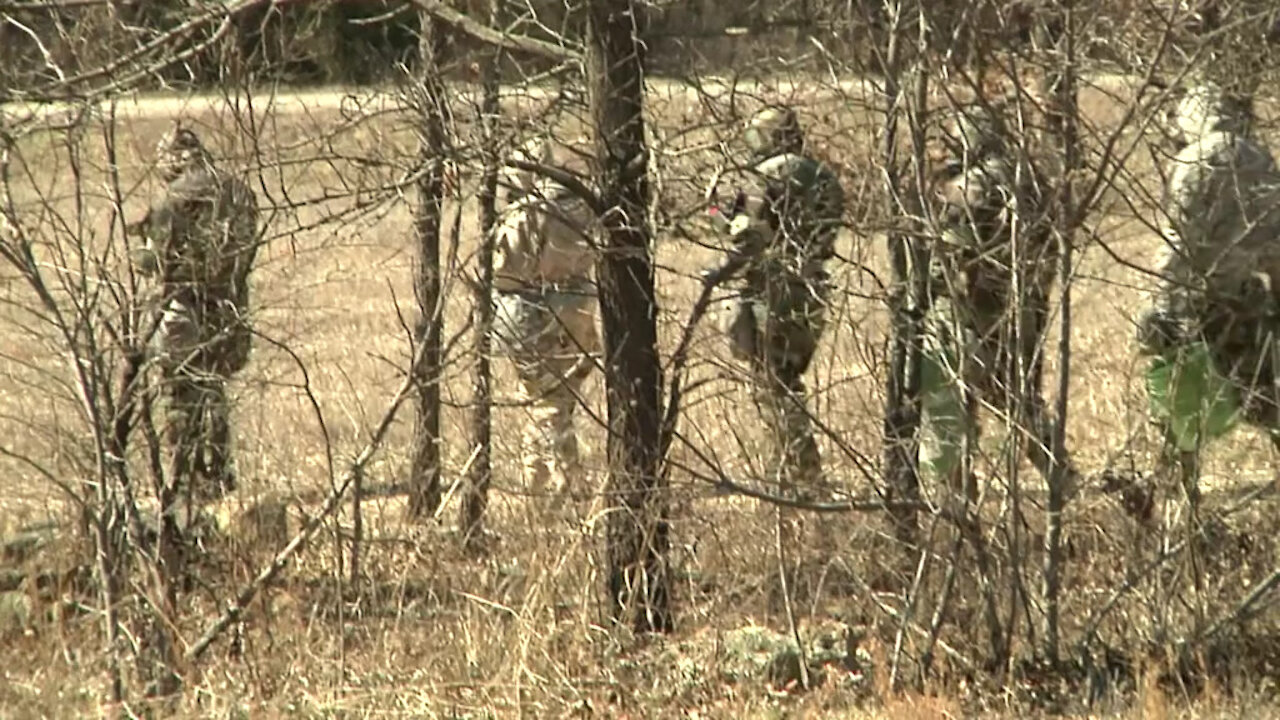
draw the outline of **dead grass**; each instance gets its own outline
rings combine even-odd
[[[554,518],[537,515],[519,479],[518,439],[525,410],[501,402],[494,421],[494,483],[488,524],[497,535],[486,559],[462,557],[451,534],[452,504],[437,524],[406,525],[397,498],[370,500],[363,512],[370,535],[358,585],[342,582],[338,534],[351,531],[349,511],[297,561],[284,581],[253,604],[239,658],[224,643],[190,675],[179,715],[195,717],[753,717],[924,718],[1021,715],[1020,698],[985,695],[960,665],[944,659],[938,689],[867,701],[828,687],[800,697],[780,697],[761,687],[682,683],[662,649],[754,621],[784,628],[776,587],[772,512],[752,501],[719,495],[687,471],[672,474],[679,627],[672,640],[628,638],[608,627],[598,552],[602,501],[568,506]],[[333,107],[259,116],[259,157],[237,140],[225,106],[188,113],[222,155],[261,169],[260,202],[281,205],[254,278],[259,330],[291,351],[261,341],[236,387],[236,448],[245,497],[312,492],[330,485],[325,437],[338,464],[361,445],[407,361],[408,335],[397,316],[414,317],[409,204],[398,200],[357,221],[311,227],[354,201],[302,202],[388,181],[400,171],[352,160],[356,156],[405,165],[414,141],[406,123],[392,116],[353,126]],[[1158,241],[1116,202],[1096,224],[1096,240],[1079,255],[1068,444],[1087,472],[1128,463],[1150,468],[1155,439],[1145,429],[1141,377],[1129,338],[1148,278],[1113,258],[1147,266]],[[836,434],[820,443],[833,483],[858,496],[873,492],[848,453],[878,459],[886,321],[882,293],[864,267],[886,278],[882,241],[870,232],[843,237],[835,276],[843,291],[810,377],[817,417]],[[17,281],[5,281],[0,312],[0,437],[76,483],[69,445],[84,433],[57,344],[31,314],[31,297]],[[7,717],[95,715],[103,663],[94,615],[67,611],[7,634],[0,702]],[[877,604],[904,582],[890,562],[894,548],[879,517],[815,516],[828,541],[802,552],[816,570],[798,599],[803,617],[837,617],[872,628],[877,665],[886,663],[896,625]],[[758,478],[765,444],[742,374],[709,327],[699,332],[692,380],[705,382],[687,397],[675,461],[700,472],[703,455],[736,478]],[[1157,551],[1163,536],[1134,526],[1109,499],[1092,493],[1067,517],[1067,638],[1129,573]],[[655,100],[665,133],[666,190],[674,207],[690,207],[710,172],[704,155],[679,154],[710,139],[703,112],[685,98]],[[809,107],[808,124],[840,128],[822,150],[855,189],[873,187],[871,116],[847,98]],[[1275,513],[1261,508],[1229,523],[1238,550],[1224,553],[1214,579],[1219,597],[1235,597],[1275,565]],[[713,249],[663,237],[657,245],[663,350],[669,354],[696,288],[695,272],[715,260]],[[21,463],[4,462],[0,527],[9,528],[67,514],[64,495]],[[30,213],[40,197],[65,218],[76,206],[65,152],[46,134],[23,145],[32,180],[17,200]],[[1141,675],[1134,706],[1116,705],[1117,717],[1264,716],[1245,691],[1191,711],[1149,672]],[[119,127],[125,215],[138,215],[156,186],[144,162],[168,118],[152,116]],[[445,386],[445,482],[455,482],[469,454],[465,441],[470,359],[465,338],[453,352]],[[1204,466],[1211,486],[1271,477],[1274,461],[1258,433],[1244,430],[1212,450]],[[191,593],[179,625],[183,637],[193,638],[266,549],[240,545],[213,586]],[[1172,577],[1125,600],[1102,629],[1103,637],[1142,656],[1133,624],[1180,613],[1162,593],[1177,581]],[[94,248],[118,241],[106,195],[101,142],[86,137],[84,239]],[[408,473],[409,418],[402,418],[368,476],[371,483],[393,483]],[[966,595],[941,638],[962,649],[981,641],[977,600]],[[604,482],[604,432],[583,413],[589,487]],[[471,301],[453,271],[446,280],[446,338],[462,327]],[[467,267],[476,238],[476,212],[470,200],[461,206],[460,243],[445,254]],[[513,374],[501,360],[494,365],[501,399],[513,395]],[[586,388],[587,409],[604,413],[598,376]],[[1103,123],[1109,106],[1095,95],[1090,109]],[[1039,518],[1032,518],[1026,547],[1038,547]],[[855,214],[876,199],[851,191]],[[994,451],[1001,439],[994,422],[986,442]],[[324,425],[311,409],[305,390],[320,404]],[[1023,470],[1033,496],[1040,481]]]

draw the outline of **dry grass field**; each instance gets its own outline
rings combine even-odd
[[[885,691],[902,578],[885,518],[875,514],[816,514],[806,522],[818,540],[799,551],[811,571],[795,593],[795,613],[805,627],[837,620],[862,631],[874,671],[800,695],[721,681],[714,673],[721,634],[751,623],[787,628],[778,587],[773,511],[757,501],[720,493],[707,481],[707,460],[743,483],[759,482],[765,438],[742,373],[706,321],[697,336],[690,380],[702,381],[686,399],[672,478],[678,631],[669,639],[631,638],[608,626],[599,531],[607,507],[598,492],[540,511],[521,485],[517,438],[528,417],[515,402],[512,369],[499,358],[489,554],[474,560],[456,549],[456,492],[433,523],[409,524],[402,517],[403,497],[368,498],[361,518],[367,535],[357,581],[351,581],[346,552],[354,518],[348,506],[251,607],[234,653],[226,640],[186,673],[188,690],[177,712],[189,717],[716,717],[942,718],[980,715],[1023,717],[1031,691],[993,693],[965,667],[966,650],[983,638],[970,569],[941,638],[957,653],[939,655],[937,687],[893,697]],[[408,364],[413,298],[412,189],[384,191],[365,213],[351,210],[411,166],[415,144],[410,117],[316,95],[270,107],[255,99],[256,149],[225,102],[167,100],[126,107],[115,131],[124,214],[136,218],[159,187],[147,164],[155,141],[177,115],[198,127],[218,156],[251,172],[271,226],[253,278],[259,340],[250,367],[234,382],[236,455],[243,486],[233,501],[321,495],[367,439]],[[841,291],[810,378],[816,416],[832,432],[820,440],[830,482],[840,491],[866,498],[877,490],[888,317],[879,280],[888,278],[883,238],[875,232],[875,122],[853,90],[842,96],[809,92],[801,111],[822,155],[840,169],[850,195],[851,223],[834,270]],[[1156,437],[1147,426],[1142,371],[1131,337],[1150,277],[1131,266],[1150,267],[1159,242],[1124,200],[1150,214],[1155,191],[1144,150],[1089,222],[1093,235],[1077,255],[1067,446],[1083,470],[1153,468]],[[30,290],[6,268],[0,291],[0,447],[33,458],[75,490],[75,462],[88,432],[59,342],[35,307]],[[77,282],[76,247],[100,251],[122,240],[113,213],[101,123],[84,131],[78,171],[59,132],[25,137],[11,168],[16,204],[49,232],[41,259],[47,271]],[[89,717],[99,713],[103,660],[96,610],[53,603],[58,610],[4,626],[0,717]],[[1183,695],[1148,651],[1166,641],[1150,618],[1181,618],[1170,575],[1128,593],[1101,626],[1100,639],[1129,660],[1121,691],[1089,712],[1134,717],[1267,717],[1275,678],[1244,670],[1233,690]],[[1063,637],[1073,639],[1097,608],[1170,540],[1161,528],[1141,528],[1106,495],[1091,487],[1068,513]],[[473,179],[464,173],[461,198],[447,204],[445,263],[445,339],[454,338],[444,381],[444,481],[453,490],[467,465],[472,334],[463,331],[472,296],[461,276],[471,272],[478,234]],[[666,209],[691,210],[713,164],[705,110],[689,93],[654,89],[652,107]],[[1276,507],[1261,499],[1228,519],[1205,594],[1223,612],[1276,566]],[[226,539],[210,582],[186,594],[176,630],[189,642],[285,538],[241,529]],[[697,290],[697,271],[716,262],[713,248],[666,235],[656,245],[661,343],[669,356]],[[1244,428],[1209,451],[1204,467],[1211,508],[1229,504],[1240,488],[1271,481],[1276,460],[1262,434]],[[21,460],[0,457],[0,529],[72,517],[66,493]],[[590,470],[581,490],[600,490],[605,482],[602,379],[590,381],[580,422]],[[405,412],[370,469],[369,484],[391,484],[407,476],[411,417]],[[1026,547],[1038,554],[1043,530],[1041,480],[1022,467]],[[994,520],[1008,511],[1008,474],[991,469],[985,508]],[[1090,121],[1105,129],[1121,114],[1105,92],[1085,96]],[[1177,491],[1161,487],[1158,525],[1182,512]],[[982,450],[995,453],[1004,437],[1001,421],[989,415]],[[992,543],[1005,549],[1012,540],[993,531]],[[582,126],[566,117],[563,131],[578,134]],[[1056,359],[1045,388],[1056,388]]]

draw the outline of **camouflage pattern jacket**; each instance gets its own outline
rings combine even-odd
[[[1056,269],[1057,243],[1053,241],[1041,196],[1046,185],[1041,170],[1027,166],[1021,173],[1000,153],[991,151],[965,164],[952,160],[936,179],[934,187],[939,206],[941,231],[933,249],[931,294],[936,298],[948,298],[961,306],[978,321],[980,335],[992,331],[991,324],[1006,316],[1013,305],[1015,271],[1021,271],[1023,287],[1034,293],[1043,293],[1051,286]],[[1021,243],[1013,242],[1015,231]]]
[[[215,362],[226,371],[237,371],[247,361],[248,345],[249,277],[258,248],[256,196],[245,182],[206,164],[188,169],[170,181],[165,195],[132,230],[145,238],[145,246],[134,260],[143,273],[157,278],[159,301],[167,316],[181,315],[184,319],[183,341],[205,344],[216,342],[223,347],[206,348],[204,352],[221,357]]]
[[[504,208],[494,231],[494,289],[499,292],[539,293],[560,290],[581,291],[590,284],[596,256],[591,238],[594,219],[587,205],[556,183],[544,180],[537,183],[529,194],[519,197]]]
[[[746,171],[744,186],[739,187],[732,210],[727,214],[730,221],[745,216],[749,222],[735,225],[744,231],[733,232],[734,251],[748,260],[746,275],[748,287],[761,287],[769,277],[786,277],[800,279],[826,279],[825,264],[834,254],[835,239],[843,221],[844,195],[838,178],[824,163],[798,154],[784,153],[767,158]]]
[[[1175,156],[1165,196],[1167,250],[1162,265],[1163,286],[1160,305],[1177,316],[1198,315],[1196,308],[1200,300],[1254,303],[1250,297],[1260,290],[1280,290],[1280,174],[1271,155],[1263,146],[1244,136],[1228,131],[1211,130],[1196,137]]]

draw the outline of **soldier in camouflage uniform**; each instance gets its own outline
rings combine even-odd
[[[1280,387],[1277,376],[1276,340],[1280,327],[1280,309],[1275,292],[1280,291],[1280,175],[1270,151],[1252,136],[1252,98],[1227,91],[1214,82],[1202,82],[1186,91],[1174,113],[1174,139],[1182,146],[1172,161],[1164,200],[1166,252],[1153,305],[1139,322],[1139,341],[1144,353],[1168,361],[1179,371],[1182,388],[1172,390],[1180,405],[1153,408],[1164,422],[1170,451],[1179,451],[1188,497],[1195,501],[1194,466],[1199,444],[1230,429],[1232,422],[1225,420],[1206,427],[1205,408],[1225,402],[1236,404],[1244,420],[1270,430],[1273,444],[1280,448]],[[1198,349],[1207,352],[1208,364],[1199,371],[1186,369]],[[1189,397],[1187,393],[1204,393],[1225,385],[1214,393],[1231,397]]]
[[[521,437],[525,484],[536,494],[567,489],[572,478],[581,477],[580,450],[574,426],[574,411],[580,401],[580,389],[595,367],[601,343],[596,323],[596,291],[592,277],[595,260],[592,235],[595,219],[587,205],[554,181],[517,176],[517,186],[529,188],[525,194],[515,196],[504,209],[494,232],[495,337],[498,348],[511,358],[533,417]]]
[[[932,246],[930,294],[923,338],[921,467],[927,474],[965,488],[969,479],[960,477],[963,443],[976,444],[978,429],[976,415],[978,401],[1009,414],[1028,437],[1023,440],[1029,459],[1047,479],[1052,469],[1052,425],[1041,394],[1043,345],[1049,314],[1050,293],[1059,255],[1042,199],[1046,173],[1028,162],[1020,165],[1009,146],[1000,103],[961,106],[944,126],[945,161],[933,181],[940,233]],[[1068,462],[1066,481],[1068,495],[1074,492],[1079,476]]]
[[[247,364],[252,336],[247,319],[249,300],[248,277],[258,248],[256,196],[244,181],[219,169],[194,131],[179,125],[163,137],[158,146],[158,167],[167,184],[166,193],[130,231],[146,242],[133,257],[140,272],[157,280],[152,299],[161,318],[150,351],[162,372],[167,403],[166,440],[174,454],[174,480],[186,485],[197,472],[209,483],[195,488],[201,497],[225,493],[236,486],[230,451],[229,409],[225,383]]]
[[[809,366],[825,327],[830,278],[825,266],[834,253],[834,243],[843,219],[844,199],[840,181],[828,167],[805,154],[805,142],[796,115],[790,108],[768,107],[750,119],[745,139],[751,153],[731,209],[726,213],[733,255],[745,263],[742,287],[722,326],[735,357],[749,364],[754,376],[755,395],[775,444],[771,470],[786,491],[818,489],[822,481],[821,456],[812,430],[803,376]]]
[[[509,164],[504,164],[499,177],[499,187],[506,202],[510,203],[530,193],[534,188],[539,178],[536,173],[515,167]],[[539,133],[514,148],[508,159],[529,163],[536,163],[551,166],[554,162],[554,149],[549,139]]]

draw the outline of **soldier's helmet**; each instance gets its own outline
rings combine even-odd
[[[1193,142],[1211,132],[1226,132],[1247,135],[1251,128],[1253,117],[1253,103],[1251,94],[1229,90],[1212,81],[1201,81],[1190,86],[1185,90],[1172,111],[1169,119],[1170,129],[1175,140],[1182,144]]]
[[[771,106],[758,111],[748,123],[744,139],[754,158],[761,159],[785,153],[799,153],[803,152],[804,138],[795,112],[791,107]]]
[[[951,111],[944,114],[941,124],[942,139],[949,156],[954,159],[978,156],[998,147],[1001,141],[1002,126],[996,105],[979,102],[973,102],[955,108]]]
[[[162,137],[157,146],[157,166],[164,180],[172,181],[190,170],[205,166],[211,162],[211,157],[198,136],[193,130],[176,123],[173,128]]]

